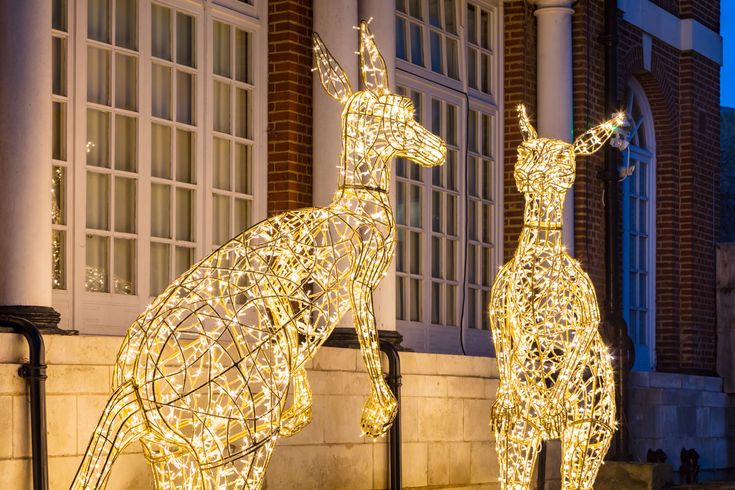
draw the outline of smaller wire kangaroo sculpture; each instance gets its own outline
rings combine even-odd
[[[491,291],[489,312],[500,377],[500,385],[491,412],[491,426],[495,434],[502,490],[526,490],[531,488],[531,477],[541,441],[558,438],[562,440],[562,488],[566,490],[591,489],[616,427],[613,370],[610,357],[598,331],[600,316],[593,284],[578,262],[567,254],[562,245],[562,216],[565,193],[572,186],[575,176],[575,155],[589,155],[599,150],[625,120],[623,113],[580,135],[573,143],[538,137],[526,114],[525,107],[521,105],[518,109],[523,142],[519,146],[514,175],[518,189],[525,197],[524,223],[515,256],[501,268]]]
[[[412,101],[389,91],[386,67],[365,21],[359,26],[361,73],[366,90],[353,91],[345,74],[316,33],[312,39],[322,87],[342,105],[342,165],[339,187],[331,204],[323,208],[306,208],[274,216],[251,227],[192,267],[165,290],[131,326],[119,352],[113,379],[114,391],[93,434],[71,489],[103,489],[115,459],[129,443],[139,440],[152,467],[157,489],[259,489],[262,485],[266,468],[278,438],[295,434],[310,423],[312,398],[304,366],[328,337],[339,319],[351,308],[372,390],[360,418],[364,434],[374,437],[384,434],[395,417],[398,404],[382,376],[372,294],[386,271],[394,253],[394,220],[388,195],[391,157],[402,156],[424,166],[443,165],[447,149],[443,141],[415,121]]]

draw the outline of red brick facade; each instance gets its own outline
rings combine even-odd
[[[619,19],[619,105],[623,106],[627,82],[633,76],[643,86],[653,113],[656,142],[656,241],[656,364],[658,370],[694,373],[713,373],[715,366],[715,243],[718,217],[717,200],[719,154],[719,65],[694,52],[682,52],[654,38],[652,47],[650,72],[644,69],[641,30]],[[535,40],[527,44],[523,34],[535,35],[535,22],[531,13],[524,16],[524,1],[517,0],[505,3],[505,105],[505,195],[506,257],[514,249],[521,218],[521,199],[515,188],[512,171],[519,137],[514,107],[524,97],[534,114],[535,64]],[[605,118],[604,79],[605,47],[599,40],[604,28],[604,3],[587,0],[575,3],[572,23],[574,131],[575,135]],[[601,153],[577,160],[577,178],[575,186],[575,253],[589,273],[601,298],[605,298],[603,182],[599,175],[605,163]],[[656,4],[681,18],[693,18],[713,30],[719,31],[719,0],[654,0]]]
[[[312,205],[312,74],[310,70],[312,66],[311,34],[312,30],[312,2],[308,0],[270,0],[268,7],[268,213],[273,214],[283,211]]]

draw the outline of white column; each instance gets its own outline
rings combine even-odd
[[[571,142],[573,129],[572,38],[571,17],[574,12],[570,7],[572,2],[568,0],[536,0],[537,7],[535,14],[537,21],[537,75],[538,119],[537,128],[540,136],[553,138]],[[574,255],[574,208],[573,189],[569,189],[565,201],[563,239],[569,253]]]
[[[18,305],[51,306],[51,142],[52,138],[51,99],[51,16],[51,0],[27,1],[0,0],[0,232],[0,305]]]
[[[319,81],[318,73],[314,74],[313,85],[313,201],[315,206],[324,206],[331,202],[337,188],[341,148],[341,105],[325,92]],[[358,22],[358,9],[357,0],[313,0],[313,30],[320,36],[331,53],[346,73],[353,89],[357,91],[359,84],[358,59],[358,33],[354,28]]]
[[[395,0],[359,0],[359,20],[371,20],[369,26],[387,67],[390,88],[395,91]],[[384,279],[374,293],[374,304],[377,328],[381,330],[396,330],[396,312],[395,308],[396,296],[395,260],[393,260]],[[390,201],[395,207],[395,191],[391,187]]]

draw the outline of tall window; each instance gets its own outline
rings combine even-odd
[[[500,244],[502,231],[501,200],[502,169],[496,161],[502,131],[497,122],[500,101],[499,60],[501,5],[495,1],[431,0],[396,0],[396,61],[399,92],[413,99],[419,121],[446,140],[448,147],[447,163],[443,167],[424,169],[404,160],[396,160],[395,171],[398,231],[396,301],[398,326],[408,345],[415,349],[445,352],[489,353],[490,345],[487,306],[489,291],[501,258]]]
[[[62,314],[62,323],[88,332],[121,333],[150,300],[214,246],[225,242],[264,214],[265,203],[257,204],[253,190],[266,187],[252,180],[265,178],[265,171],[253,166],[256,155],[262,160],[264,148],[258,136],[265,122],[254,118],[253,105],[264,103],[265,92],[254,52],[264,48],[259,10],[266,8],[263,2],[224,1],[209,3],[139,0],[53,0],[53,156],[53,269],[54,305]]]
[[[625,166],[632,171],[623,181],[622,211],[623,215],[623,309],[630,336],[633,340],[636,350],[635,370],[651,370],[656,362],[653,357],[655,336],[655,145],[651,112],[643,88],[633,79],[628,85],[627,113],[631,115],[638,126],[632,137],[628,155],[624,154]]]

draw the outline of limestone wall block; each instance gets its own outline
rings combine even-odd
[[[444,443],[438,442],[436,443],[429,443],[428,448],[428,472],[427,477],[428,481],[428,485],[448,485],[450,482],[450,445]]]
[[[48,441],[48,452],[49,456],[73,455],[77,454],[77,414],[76,397],[72,395],[47,395],[46,400],[47,433]],[[27,426],[24,430],[28,430]]]
[[[320,485],[313,488],[334,489],[370,489],[372,486],[373,472],[372,468],[373,454],[372,444],[356,444],[354,445],[328,445],[320,446],[318,452],[322,455],[320,464],[323,468],[323,478]]]
[[[490,421],[490,412],[491,402],[488,400],[462,399],[463,407],[463,440],[468,441],[488,441],[491,437],[491,433],[489,425]]]
[[[325,395],[364,395],[366,398],[370,392],[368,375],[364,372],[357,373],[353,372],[337,371],[322,371],[314,370],[307,373],[308,379],[314,394]]]
[[[412,374],[434,375],[438,373],[437,367],[438,363],[438,356],[435,354],[408,352],[400,352],[401,371],[403,375]]]
[[[462,440],[463,433],[462,422],[462,400],[442,398],[423,398],[419,403],[418,411],[419,415],[419,441],[458,441]]]
[[[353,371],[360,370],[357,366],[357,360],[362,368],[362,361],[359,350],[355,349],[322,347],[312,360],[312,364],[311,369],[316,370],[339,371]]]
[[[373,489],[386,489],[388,486],[388,448],[386,442],[376,442],[371,445],[373,452]]]
[[[17,395],[13,397],[12,406],[12,448],[13,458],[27,458],[31,456],[31,438],[29,421],[30,413],[30,404],[27,395]]]
[[[410,397],[402,396],[401,401],[401,406],[400,410],[401,416],[401,436],[403,442],[415,442],[419,440],[419,419],[418,415],[419,411],[419,404],[423,401],[417,397]]]
[[[49,457],[48,461],[49,467],[49,490],[68,490],[72,482],[82,458],[79,454],[78,456],[61,456]]]
[[[109,481],[106,490],[154,490],[154,482],[152,470],[142,453],[124,451],[113,466]]]
[[[47,370],[48,376],[46,384],[46,390],[48,394],[77,394],[81,393],[96,394],[102,394],[111,393],[111,387],[108,366],[72,365],[49,365]]]
[[[451,398],[472,398],[481,399],[486,397],[486,379],[478,377],[446,377],[447,389],[447,396]]]
[[[470,471],[471,443],[467,442],[460,442],[458,443],[452,443],[448,444],[450,448],[450,485],[467,484],[471,482]]]
[[[427,485],[428,461],[428,443],[418,442],[420,443],[405,443],[402,448],[403,452],[403,471],[402,475],[403,479],[402,483],[404,487],[419,487]]]
[[[402,375],[401,395],[408,397],[414,396],[421,397],[446,397],[448,390],[447,385],[449,380],[445,377],[432,375]]]
[[[470,476],[472,483],[483,483],[497,481],[499,470],[497,455],[495,451],[495,444],[490,442],[472,442],[470,450],[470,458],[469,462],[470,470]]]
[[[71,336],[55,335],[44,337],[46,352],[47,364],[100,365],[110,365],[114,363],[124,338],[117,336]]]
[[[0,394],[5,395],[22,394],[27,392],[27,384],[25,380],[18,375],[19,364],[0,364]]]
[[[360,394],[355,396],[335,396],[323,397],[325,403],[321,406],[319,410],[324,412],[325,420],[323,430],[325,443],[330,444],[341,443],[358,444],[370,441],[372,439],[363,436],[360,425],[362,408],[366,398]]]
[[[0,443],[0,459],[12,458],[13,452],[12,440],[13,428],[13,419],[12,415],[13,411],[13,396],[0,396],[0,432],[2,439],[2,443]]]
[[[0,461],[0,488],[7,489],[12,489],[25,488],[19,486],[19,482],[32,482],[32,476],[31,463],[30,459],[4,459]]]

